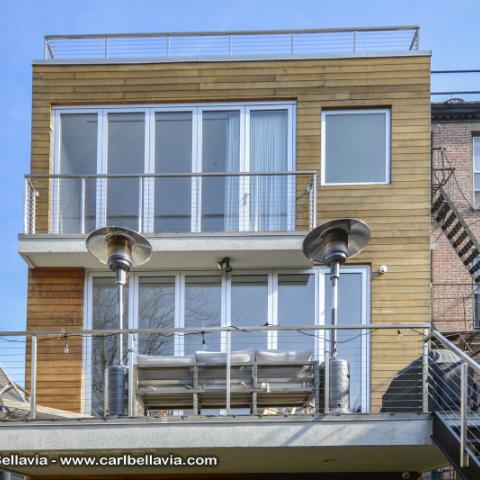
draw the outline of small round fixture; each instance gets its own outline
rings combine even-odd
[[[129,229],[121,227],[104,227],[91,232],[86,239],[86,245],[89,252],[98,260],[103,264],[107,264],[112,271],[119,269],[129,272],[131,269],[141,265],[148,261],[151,256],[152,248],[149,242],[139,233]]]
[[[305,238],[303,244],[303,254],[312,260],[320,262],[329,265],[334,262],[342,264],[346,262],[347,258],[351,258],[360,252],[368,242],[370,238],[370,230],[367,224],[360,220],[352,218],[342,218],[324,223],[312,230]]]
[[[386,265],[380,265],[378,269],[378,273],[380,274],[384,274],[388,272],[388,266]]]
[[[229,257],[225,257],[215,263],[218,270],[223,271],[227,273],[229,273],[234,270],[233,269],[230,264],[230,259]]]

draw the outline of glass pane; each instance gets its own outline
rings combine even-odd
[[[236,111],[207,111],[202,114],[203,121],[202,126],[202,171],[206,173],[239,172],[239,159],[240,113]],[[230,231],[239,231],[239,202],[238,177],[218,176],[220,177],[202,177],[202,231],[213,231],[217,232]]]
[[[480,191],[475,191],[474,194],[475,207],[479,208],[480,206]]]
[[[288,170],[288,110],[268,110],[262,111],[256,110],[250,112],[250,172],[275,172]],[[287,187],[288,177],[271,175],[269,176],[252,176],[250,182],[250,227],[256,231],[287,231],[288,191]],[[295,208],[290,204],[291,209]]]
[[[115,336],[93,336],[92,341],[91,383],[92,387],[92,414],[103,416],[104,394],[104,374],[106,367],[118,362],[117,339]],[[119,324],[117,316],[117,290],[113,277],[98,277],[93,279],[92,316],[92,329],[110,329],[119,328]],[[128,323],[127,313],[128,309],[128,288],[126,288],[124,298],[124,310],[125,314],[123,322],[124,327],[127,327]],[[125,334],[124,339],[124,346],[126,349],[128,338]]]
[[[473,153],[474,165],[474,169],[476,172],[480,172],[480,137],[474,137],[473,140]]]
[[[476,190],[480,190],[480,173],[474,173],[474,189]]]
[[[80,114],[60,114],[61,125],[60,134],[60,167],[59,171],[61,175],[95,175],[97,171],[97,134],[98,122],[96,113],[85,113]],[[72,179],[61,179],[57,181],[58,195],[57,206],[59,233],[81,233],[82,192],[82,180],[77,178]],[[89,231],[95,228],[96,202],[96,179],[87,179],[85,183],[85,231]]]
[[[282,274],[278,276],[278,321],[280,326],[302,326],[315,324],[315,285],[314,276],[310,274]],[[320,332],[310,330],[305,333],[301,333],[296,331],[279,331],[278,336],[278,348],[286,350],[310,350],[314,353],[315,337]]]
[[[232,275],[231,300],[231,319],[232,325],[237,327],[254,326],[264,326],[268,320],[268,275]],[[231,336],[231,340],[232,350],[255,348],[267,349],[267,332],[252,332],[246,333],[234,331]]]
[[[350,408],[353,413],[361,410],[361,391],[362,341],[361,332],[357,330],[339,330],[337,333],[337,358],[348,360],[350,367],[350,377],[351,381],[350,398]],[[342,271],[339,282],[338,295],[338,324],[362,323],[362,274],[358,273],[350,273]],[[331,287],[329,274],[325,274],[325,321],[327,325],[331,323]]]
[[[155,114],[155,173],[159,174],[166,173],[192,173],[192,112],[165,112]],[[191,232],[191,197],[192,179],[188,177],[172,177],[155,179],[154,232]]]
[[[185,282],[185,315],[184,324],[186,328],[221,327],[221,277],[217,276],[187,276]],[[185,354],[194,354],[197,350],[220,351],[220,332],[202,334],[187,334],[184,338],[184,350]]]
[[[145,113],[109,113],[108,118],[108,174],[117,174],[136,175],[144,173],[145,135]],[[139,198],[140,190],[138,177],[109,179],[107,193],[107,225],[123,226],[137,230],[139,226]]]
[[[336,114],[330,113],[325,117],[326,133],[324,131],[326,150],[325,169],[325,179],[327,183],[351,183],[374,182],[385,182],[387,174],[386,147],[386,113],[360,113]]]
[[[173,328],[175,324],[175,277],[171,276],[167,277],[140,277],[139,283],[138,310],[138,326],[140,329],[145,328]],[[140,354],[155,355],[174,355],[174,334],[139,334],[138,339],[138,350]]]

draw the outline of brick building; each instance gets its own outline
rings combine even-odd
[[[432,183],[443,182],[445,189],[475,237],[480,238],[480,163],[480,102],[466,102],[457,98],[446,102],[432,104]],[[437,327],[444,331],[468,331],[480,326],[480,298],[473,278],[437,222],[432,219],[432,279],[433,319]]]

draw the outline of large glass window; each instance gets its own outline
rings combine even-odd
[[[270,349],[284,351],[312,351],[320,364],[329,350],[328,331],[314,330],[314,325],[330,324],[330,282],[328,270],[322,267],[297,272],[279,271],[234,272],[230,274],[220,274],[216,272],[167,273],[161,274],[135,272],[130,274],[129,299],[133,308],[127,309],[124,324],[131,327],[146,328],[186,328],[196,330],[182,334],[162,333],[138,335],[135,344],[137,353],[151,355],[191,355],[198,351],[227,351],[226,333],[205,331],[210,327],[228,326],[230,321],[234,329],[231,334],[231,350],[258,349]],[[351,411],[364,411],[368,406],[368,330],[344,330],[337,333],[337,357],[349,361],[351,372]],[[343,267],[339,285],[339,299],[338,324],[352,323],[359,324],[368,322],[367,267]],[[91,273],[88,284],[90,304],[87,309],[90,313],[88,328],[103,329],[117,328],[116,308],[117,294],[113,277],[98,277]],[[112,336],[95,336],[91,341],[86,357],[91,360],[90,373],[92,409],[99,414],[103,411],[103,374],[105,367],[117,360],[117,344]],[[276,325],[291,327],[304,327],[301,331],[268,329]],[[267,331],[249,332],[242,331],[242,327],[267,327]]]
[[[207,111],[203,113],[202,136],[202,171],[207,173],[239,172],[240,150],[240,111]],[[217,176],[207,176],[202,179],[201,184],[202,197],[201,206],[201,214],[202,218],[201,231],[239,231],[239,177]]]
[[[268,275],[233,275],[231,282],[231,324],[236,327],[247,327],[264,326],[268,324]],[[232,349],[267,348],[267,336],[266,332],[243,332],[239,330],[232,333],[231,338],[231,343]]]
[[[82,231],[88,231],[95,228],[96,204],[96,178],[81,179],[73,176],[84,175],[95,175],[97,171],[97,139],[98,123],[96,114],[87,113],[60,114],[60,160],[57,172],[67,177],[56,180],[56,185],[53,209],[56,214],[53,220],[57,223],[54,228],[63,233],[77,233]]]
[[[155,112],[155,174],[187,174],[192,172],[192,112]],[[154,232],[187,232],[191,230],[192,186],[192,178],[179,176],[178,177],[160,178],[155,178],[154,205]]]
[[[313,326],[315,323],[315,278],[313,274],[280,274],[278,277],[278,324],[282,326]],[[315,337],[319,333],[314,331],[305,331],[303,332],[292,330],[286,331],[279,331],[277,345],[279,349],[286,350],[310,350],[314,351],[315,341]]]
[[[358,109],[360,110],[336,111],[322,111],[322,183],[327,184],[341,184],[386,183],[390,181],[389,167],[390,163],[390,110]]]
[[[138,295],[138,328],[142,329],[159,328],[174,328],[175,324],[175,277],[171,276],[147,277],[142,276],[139,280]],[[155,355],[174,355],[174,334],[166,334],[139,334],[138,341],[138,350],[140,354]]]
[[[187,276],[185,280],[185,311],[184,324],[185,328],[190,328],[221,327],[221,310],[222,306],[221,295],[221,277],[217,276]],[[198,333],[188,334],[184,335],[184,350],[185,354],[192,354],[199,350],[220,351],[220,332],[199,334]]]
[[[54,172],[74,177],[57,181],[52,198],[52,233],[85,233],[97,226],[110,225],[126,226],[146,232],[178,232],[287,231],[295,228],[295,177],[274,174],[294,170],[294,104],[274,102],[269,104],[234,104],[101,108],[57,109],[55,126],[61,134],[56,136],[61,148],[55,148]],[[81,179],[85,175],[97,175],[109,177]]]
[[[145,113],[108,113],[108,146],[107,173],[117,175],[132,175],[144,173],[145,165]],[[139,230],[140,196],[140,181],[138,177],[117,178],[108,178],[107,193],[107,225],[122,226]]]
[[[338,330],[336,336],[336,346],[337,358],[347,360],[350,367],[350,408],[352,412],[360,412],[362,407],[362,337],[368,333],[355,330]],[[340,275],[338,287],[338,325],[347,324],[362,323],[363,311],[362,307],[364,294],[362,284],[362,273],[348,273],[348,271]],[[329,274],[325,274],[325,300],[326,324],[331,324],[331,317],[329,314],[331,310],[331,285]],[[328,344],[326,349],[329,350]]]
[[[107,367],[119,362],[117,338],[115,336],[107,335],[105,336],[95,336],[91,338],[91,367],[90,371],[91,379],[91,409],[94,414],[98,416],[103,416],[104,408],[104,372]],[[92,329],[114,329],[119,328],[119,322],[117,312],[117,288],[113,277],[94,277],[92,283],[91,321]],[[125,293],[124,302],[125,300],[124,310],[125,314],[123,322],[124,327],[128,325],[127,313],[128,309],[128,287]],[[124,340],[124,347],[126,352],[127,343],[127,339],[125,335]]]

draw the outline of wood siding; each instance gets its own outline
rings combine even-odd
[[[59,269],[55,268],[38,268],[29,271],[27,322],[29,330],[49,330],[58,331],[62,329],[77,329],[83,327],[83,309],[84,269],[80,268]],[[38,337],[37,344],[37,403],[40,405],[79,412],[81,408],[82,376],[82,347],[83,343],[81,337],[70,337],[68,341],[69,353],[64,353],[65,341],[64,337]],[[30,387],[30,340],[27,344],[26,381],[28,390]]]
[[[49,173],[52,157],[51,108],[56,105],[135,104],[223,101],[296,100],[297,104],[296,135],[296,169],[314,169],[320,172],[321,110],[329,108],[386,107],[391,109],[392,132],[391,139],[391,185],[318,186],[317,223],[336,217],[353,216],[366,220],[372,230],[372,239],[366,250],[351,263],[371,264],[371,317],[373,322],[430,322],[430,56],[406,56],[404,57],[314,60],[137,64],[56,65],[37,64],[33,68],[32,153],[31,173]],[[406,341],[405,356],[390,358],[383,334],[383,341],[374,335],[372,344],[372,407],[379,409],[381,397],[393,374],[421,352],[421,341],[418,335],[399,336],[392,331],[389,342],[394,346]],[[46,228],[48,196],[44,190],[38,200],[44,206],[37,218],[39,232]],[[380,276],[375,273],[382,264],[388,265],[388,273]]]

